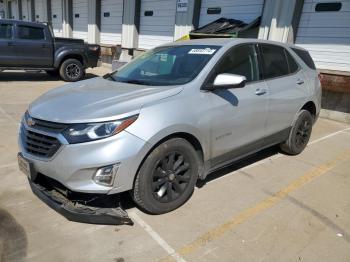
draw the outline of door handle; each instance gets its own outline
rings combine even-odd
[[[304,84],[304,80],[302,79],[298,79],[296,83],[299,85],[300,85]]]
[[[45,44],[42,44],[42,48],[47,48],[49,47]]]
[[[258,88],[257,90],[256,88],[255,95],[260,95],[258,96],[263,95],[267,92],[266,89],[262,89]]]
[[[14,46],[16,45],[12,42],[8,42],[8,46]]]

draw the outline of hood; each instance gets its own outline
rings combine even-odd
[[[138,114],[142,106],[177,94],[183,89],[181,86],[146,86],[116,82],[97,77],[93,79],[81,81],[54,89],[46,93],[34,101],[29,107],[29,113],[32,117],[48,121],[64,123],[81,123],[107,121],[121,118],[136,114]]]

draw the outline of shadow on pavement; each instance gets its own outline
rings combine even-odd
[[[265,159],[277,154],[280,152],[279,146],[274,146],[269,148],[268,148],[251,155],[228,166],[220,169],[211,173],[207,176],[205,180],[197,182],[197,187],[201,187],[205,185],[206,183],[214,180],[224,176],[230,173],[238,170]]]
[[[25,231],[21,225],[17,223],[15,219],[10,213],[5,210],[0,208],[0,262],[19,261],[24,261],[27,253],[27,237]]]
[[[51,76],[44,72],[39,72],[11,71],[2,71],[4,72],[0,72],[0,82],[29,81],[63,81],[57,76]],[[97,75],[89,73],[87,73],[84,79],[88,79],[90,78],[97,77]]]
[[[204,181],[198,180],[196,186],[199,188],[203,187],[207,183],[214,180],[224,176],[230,173],[255,163],[261,160],[263,160],[279,153],[280,151],[279,146],[275,146],[265,149],[243,159],[232,164],[228,166],[211,173],[207,176]],[[121,205],[123,209],[127,210],[136,207],[135,203],[133,201],[131,197],[129,192],[123,192],[121,195]],[[140,210],[144,212],[144,210]]]

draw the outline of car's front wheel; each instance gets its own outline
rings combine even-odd
[[[306,147],[311,135],[313,123],[313,118],[310,112],[306,110],[301,110],[298,114],[295,122],[291,129],[290,134],[287,141],[286,141],[280,145],[281,150],[286,153],[292,155],[296,155],[302,152],[305,148]]]
[[[61,64],[59,72],[61,77],[64,81],[71,82],[79,81],[80,80],[84,77],[85,73],[85,68],[84,70],[83,66],[79,60],[75,59],[67,59]]]
[[[152,214],[160,214],[172,211],[186,202],[193,192],[198,176],[199,161],[197,153],[190,143],[183,139],[179,138],[173,138],[161,144],[152,151],[147,157],[140,168],[135,180],[132,196],[136,204],[143,209]]]

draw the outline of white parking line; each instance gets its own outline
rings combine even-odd
[[[9,114],[0,106],[0,113],[1,113],[6,116],[9,120],[15,124],[17,124],[17,121]]]
[[[350,126],[349,128],[346,128],[336,132],[330,134],[323,137],[317,139],[309,143],[308,145],[311,145],[319,142],[323,140],[327,139],[336,135],[340,133],[347,133],[346,131],[350,130]]]
[[[285,155],[281,154],[278,154],[276,155],[275,155],[266,159],[261,160],[250,165],[244,167],[240,169],[234,171],[230,173],[207,182],[206,184],[209,184],[215,182],[224,178],[235,174],[239,172],[239,171],[243,171],[253,167],[261,165],[269,161],[271,161],[279,158]],[[335,132],[322,137],[314,140],[308,143],[308,146],[314,144],[315,144],[324,140],[332,137],[342,133],[350,134],[346,131],[350,131],[350,127]]]
[[[176,261],[181,262],[185,262],[185,260],[168,244],[164,239],[160,237],[160,235],[153,230],[151,226],[150,226],[141,218],[134,212],[134,211],[130,213],[130,217],[146,231],[168,254],[170,256]]]

